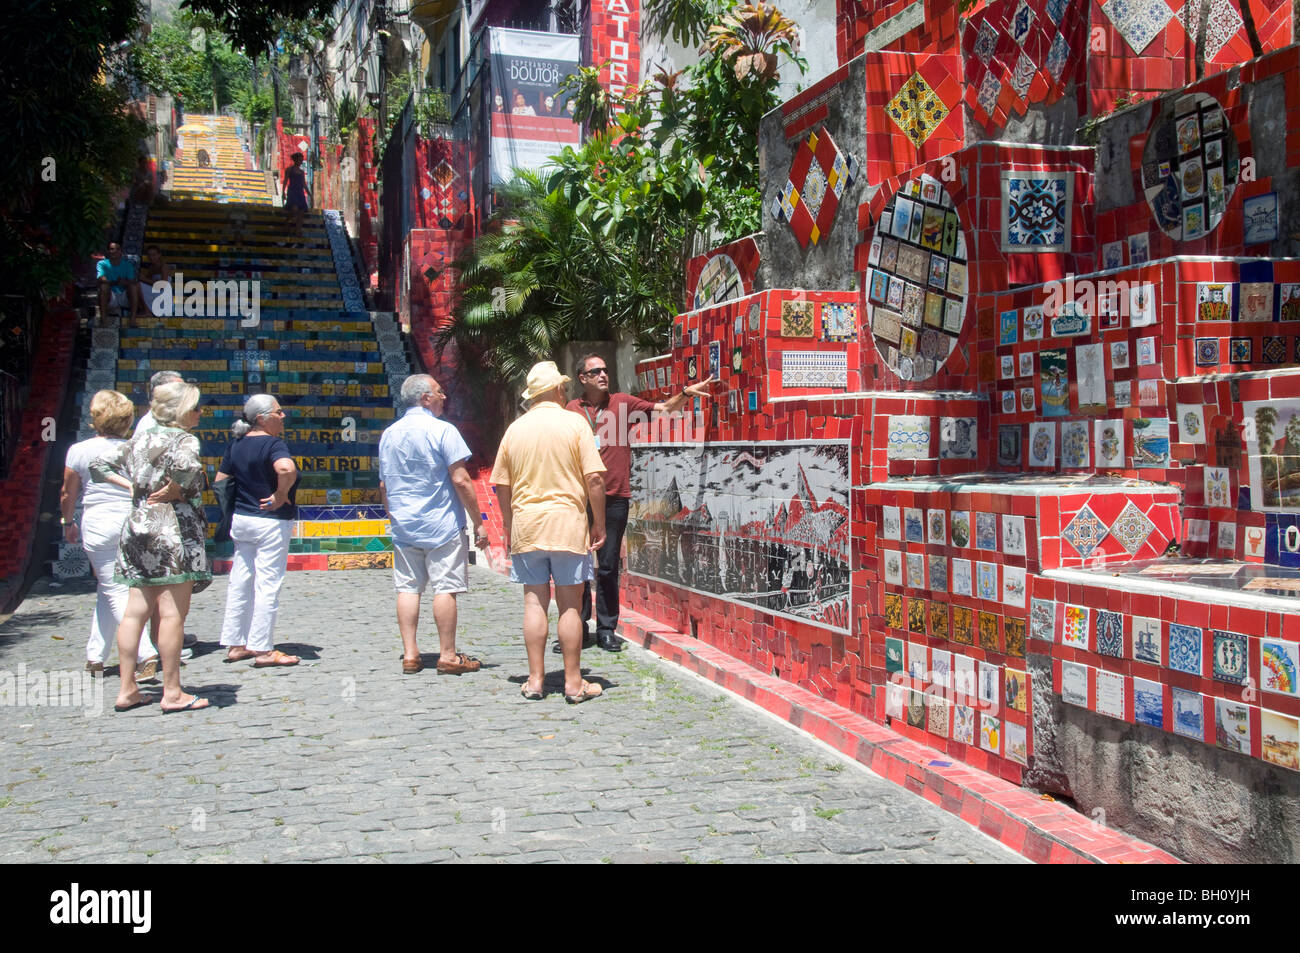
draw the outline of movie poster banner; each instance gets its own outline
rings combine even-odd
[[[548,167],[550,157],[561,152],[566,145],[577,146],[580,141],[580,127],[573,119],[573,106],[558,90],[566,78],[577,71],[579,58],[579,38],[575,35],[546,33],[490,27],[492,86],[490,163],[491,183],[496,186],[510,180],[516,167],[536,170]]]

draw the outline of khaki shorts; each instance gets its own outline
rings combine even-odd
[[[396,591],[400,593],[423,593],[431,584],[434,594],[454,594],[468,591],[468,540],[462,533],[441,546],[432,549],[394,544],[394,579]]]

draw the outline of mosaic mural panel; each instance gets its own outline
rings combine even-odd
[[[632,494],[627,535],[629,572],[783,616],[847,632],[849,617],[849,449],[846,441],[787,443],[650,444],[633,447]]]

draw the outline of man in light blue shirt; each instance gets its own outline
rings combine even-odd
[[[96,266],[100,316],[106,316],[111,305],[115,305],[120,309],[130,308],[130,318],[140,317],[140,298],[135,265],[123,256],[121,248],[115,241],[108,245],[107,257],[99,261]]]
[[[417,674],[423,667],[416,636],[422,592],[433,584],[433,609],[440,640],[439,674],[458,674],[479,670],[480,661],[456,651],[457,595],[468,588],[468,545],[465,537],[466,511],[479,515],[480,509],[465,463],[472,453],[455,427],[439,419],[446,399],[440,385],[428,375],[413,375],[402,382],[401,399],[408,409],[402,418],[385,430],[379,443],[379,470],[382,499],[389,514],[394,551],[394,578],[397,595],[397,618],[403,644],[402,673]],[[476,530],[476,545],[486,546],[487,532],[480,520]]]

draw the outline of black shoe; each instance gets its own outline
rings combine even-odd
[[[562,647],[557,637],[552,645],[551,652],[554,654],[562,654]]]
[[[617,653],[622,651],[622,640],[610,632],[598,632],[596,639],[597,645],[602,649],[608,652]]]

